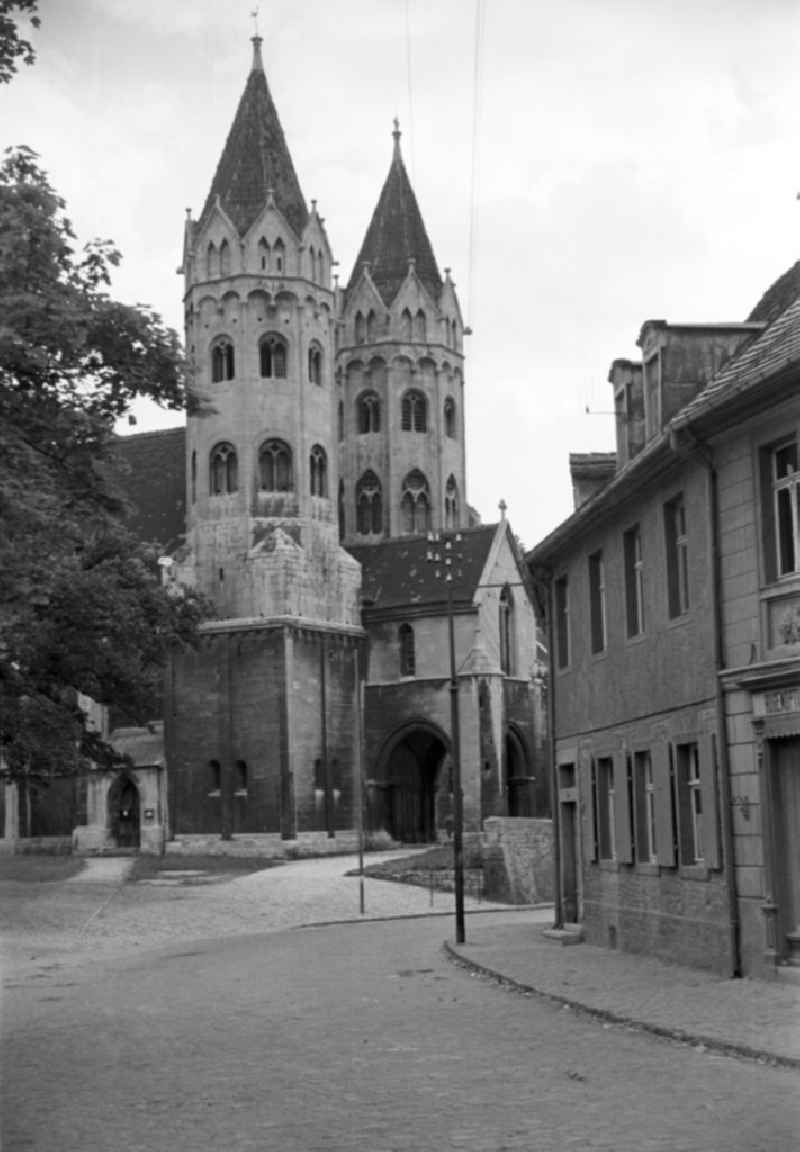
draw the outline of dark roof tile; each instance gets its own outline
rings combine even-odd
[[[114,471],[117,483],[133,507],[128,523],[132,531],[142,540],[159,542],[167,552],[174,548],[183,537],[185,530],[185,450],[186,428],[179,427],[170,429],[117,437],[115,453],[121,465]]]

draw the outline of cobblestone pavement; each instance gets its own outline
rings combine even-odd
[[[484,1152],[578,1149],[599,1152],[789,1152],[799,1131],[798,1076],[790,1070],[715,1055],[566,1012],[539,998],[510,993],[447,962],[441,948],[443,921],[419,919],[269,933],[85,963],[79,970],[57,964],[13,981],[5,997],[4,1152],[105,1152],[118,1146],[129,1152],[318,1152],[405,1152],[438,1149]]]
[[[539,992],[656,1029],[686,1034],[725,1046],[764,1053],[800,1063],[800,986],[757,980],[722,980],[714,974],[585,944],[562,947],[543,937],[540,918],[521,911],[515,920],[503,923],[472,921],[466,945],[454,950],[467,960]]]

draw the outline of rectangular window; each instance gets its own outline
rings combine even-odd
[[[798,468],[798,444],[793,440],[773,449],[771,454],[772,490],[777,569],[777,575],[781,576],[800,571],[800,472]]]
[[[676,746],[676,757],[680,860],[682,864],[695,864],[704,862],[703,808],[698,746],[695,741]]]
[[[606,644],[606,610],[604,565],[602,551],[597,551],[588,557],[589,578],[591,650],[594,654],[604,651]]]
[[[656,833],[656,789],[650,752],[646,750],[634,752],[634,785],[636,816],[635,822],[636,832],[636,857],[639,862],[656,863],[658,859]]]
[[[597,799],[596,808],[598,853],[600,859],[615,860],[615,804],[613,758],[603,757],[596,760],[596,781]]]
[[[688,543],[684,497],[680,494],[666,504],[664,509],[669,617],[674,618],[686,613],[689,608],[689,588]]]
[[[626,611],[627,633],[628,637],[633,637],[643,633],[644,627],[643,570],[641,536],[639,524],[624,533],[623,541],[624,551]]]
[[[555,608],[554,606],[557,657],[558,667],[564,668],[568,667],[570,654],[569,647],[569,610],[568,583],[566,575],[555,580]]]

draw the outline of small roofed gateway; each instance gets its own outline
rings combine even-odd
[[[681,324],[647,320],[640,331],[641,361],[615,360],[609,372],[616,412],[617,452],[606,459],[571,456],[576,511],[526,556],[548,604],[560,870],[558,895],[564,919],[580,921],[588,940],[738,975],[779,975],[800,964],[800,539],[800,264],[772,285],[745,323]]]

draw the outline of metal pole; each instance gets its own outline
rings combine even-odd
[[[464,898],[463,831],[463,798],[461,780],[458,682],[456,676],[454,624],[452,592],[452,583],[448,581],[447,598],[450,659],[451,729],[453,775],[453,786],[454,826],[453,831],[455,910],[455,926],[456,944],[465,943]]]
[[[359,905],[360,915],[365,913],[364,868],[364,823],[363,800],[364,796],[363,781],[363,716],[362,689],[359,658],[360,642],[356,640],[354,650],[354,682],[355,738],[355,801],[358,837],[359,879]]]

